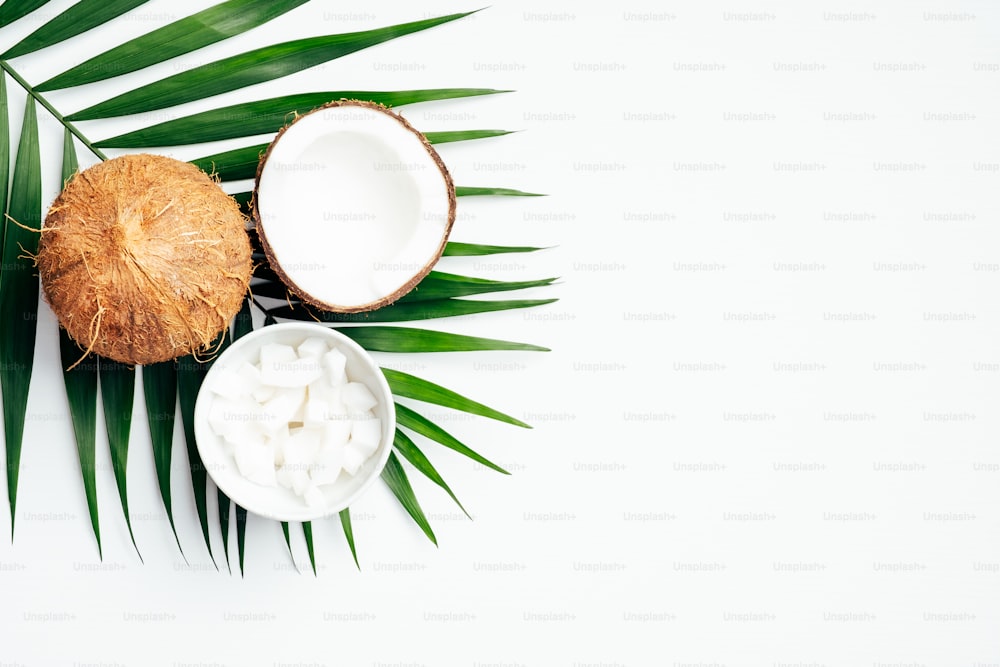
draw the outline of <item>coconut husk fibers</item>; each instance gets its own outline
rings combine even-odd
[[[43,225],[37,261],[43,292],[63,328],[82,349],[126,364],[150,364],[208,350],[237,312],[247,292],[252,268],[251,253],[245,218],[235,200],[222,191],[218,184],[194,165],[162,156],[139,154],[119,157],[96,165],[75,175],[52,205]]]

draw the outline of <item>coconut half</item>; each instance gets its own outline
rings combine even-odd
[[[140,154],[123,156],[103,162],[75,175],[51,206],[44,223],[36,261],[44,294],[60,323],[80,348],[126,364],[149,364],[208,349],[237,313],[248,290],[252,264],[245,218],[234,199],[221,190],[217,183],[194,165],[162,156]]]
[[[295,119],[278,134],[259,163],[253,201],[258,234],[272,269],[293,293],[306,302],[325,310],[346,313],[372,310],[390,304],[414,288],[440,258],[455,218],[456,203],[453,182],[441,159],[424,136],[399,115],[371,102],[344,100],[332,102]]]

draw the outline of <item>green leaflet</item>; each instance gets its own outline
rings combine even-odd
[[[157,479],[162,501],[179,550],[183,553],[173,518],[170,479],[174,425],[177,408],[177,370],[173,361],[169,361],[142,366],[142,378]]]
[[[194,355],[188,355],[179,359],[177,365],[177,391],[189,464],[196,509],[205,544],[214,564],[215,560],[212,550],[209,528],[207,508],[207,472],[198,450],[194,429],[194,411],[198,392],[204,379],[208,366],[198,361]],[[224,332],[223,337],[228,340]]]
[[[275,133],[290,121],[296,113],[304,113],[333,100],[350,99],[369,101],[392,107],[424,102],[502,93],[508,91],[492,89],[454,88],[398,91],[360,91],[350,90],[297,94],[233,105],[203,112],[156,124],[97,142],[97,147],[137,148],[168,145],[183,145],[265,134]]]
[[[96,490],[96,404],[98,377],[96,356],[88,355],[80,361],[81,350],[70,338],[64,329],[60,327],[59,332],[61,366],[64,370],[63,376],[78,454],[91,523],[101,558],[103,558],[100,533],[98,506]],[[72,134],[66,129],[64,136],[62,167],[62,180],[65,184],[78,170],[78,162]]]
[[[472,518],[445,481],[424,454],[407,435],[397,428],[394,439],[394,446],[415,468],[448,493],[448,494],[468,518]]]
[[[356,550],[349,508],[346,508],[339,513],[342,528],[352,554],[356,566],[360,571],[360,567]]]
[[[92,527],[101,557],[103,560],[96,489],[96,466],[95,462],[96,442],[96,404],[98,377],[96,356],[88,355],[80,362],[81,350],[63,329],[59,328],[59,335],[61,364],[64,370],[63,376],[75,437],[86,499]]]
[[[36,51],[73,37],[105,23],[148,1],[149,0],[81,0],[53,19],[49,21],[2,54],[0,58],[10,59]],[[8,0],[7,4],[13,4],[16,0]]]
[[[480,187],[456,186],[456,196],[516,196],[531,197],[546,196],[538,193],[533,193],[507,188]]]
[[[6,83],[6,75],[0,71],[0,212],[6,212],[8,203],[8,187],[10,172],[10,133],[8,101]],[[0,243],[2,243],[3,230],[7,225],[0,225]],[[6,8],[7,4],[0,6],[0,10]]]
[[[526,428],[531,428],[528,424],[475,401],[466,398],[453,391],[431,382],[403,372],[385,368],[381,369],[394,395],[434,404],[468,413],[493,419],[506,423]]]
[[[289,523],[283,520],[280,524],[282,532],[291,562],[298,572],[298,567],[295,562],[291,544]]]
[[[483,457],[459,441],[453,436],[431,421],[413,410],[396,402],[397,425],[424,436],[477,462],[501,473],[509,475],[508,471]]]
[[[539,247],[515,246],[506,246],[475,244],[456,242],[448,242],[442,256],[483,256],[499,254],[520,253],[528,253],[546,249]]]
[[[554,277],[527,281],[501,281],[482,278],[464,276],[436,271],[432,271],[419,283],[415,289],[400,299],[398,303],[467,296],[548,286],[558,279]]]
[[[391,453],[381,476],[395,497],[428,538],[437,546],[437,540],[430,525],[425,516],[417,500],[404,470],[394,452]]]
[[[447,131],[425,132],[424,134],[430,143],[435,144],[442,144],[472,140],[497,137],[513,133],[513,131],[503,130],[460,130],[456,131]]]
[[[209,97],[285,76],[395,38],[420,31],[467,16],[471,12],[465,12],[366,31],[301,39],[265,47],[227,58],[180,73],[125,93],[76,113],[68,117],[72,121],[111,117],[156,110]]]
[[[246,536],[247,510],[234,503],[236,513],[237,535],[238,558],[241,577],[244,576],[245,548]]]
[[[407,327],[365,326],[361,327],[341,327],[336,329],[370,351],[402,353],[504,350],[525,351],[549,351],[548,348],[527,344]]]
[[[265,143],[223,152],[190,161],[207,173],[215,175],[220,181],[224,182],[254,178],[260,158],[268,148],[269,144]],[[501,130],[474,130],[454,132],[433,132],[425,135],[431,143],[444,143],[498,136],[509,133]]]
[[[307,0],[229,0],[155,30],[100,54],[36,86],[40,92],[76,86],[106,79],[142,69],[242,33],[269,21],[309,1]]]
[[[231,501],[221,490],[217,490],[217,496],[219,511],[219,517],[223,548],[226,565],[231,575],[232,572],[229,557],[228,540],[229,536]]]
[[[32,12],[47,3],[50,0],[7,0],[0,8],[0,27],[8,25]]]
[[[3,273],[0,282],[0,329],[0,386],[2,394],[8,489],[11,519],[11,534],[13,538],[18,477],[29,386],[33,364],[39,295],[39,282],[32,257],[37,253],[39,234],[36,230],[41,227],[41,178],[37,123],[34,99],[28,96],[7,207],[8,219],[4,221],[2,256]]]
[[[307,550],[312,569],[315,577],[317,574],[316,561],[315,556],[313,538],[312,526],[311,522],[303,522],[302,527],[305,540],[307,546]]]
[[[127,498],[127,466],[129,439],[134,402],[135,368],[99,357],[98,365],[101,393],[110,453],[114,474],[122,508],[132,543],[141,561],[142,557],[137,546],[131,524]]]
[[[292,306],[280,306],[268,311],[276,317],[313,321],[317,319],[324,322],[398,322],[450,317],[498,311],[535,307],[550,304],[558,299],[526,300],[507,300],[481,301],[457,299],[442,299],[392,304],[376,310],[361,313],[347,314],[334,313],[309,309],[302,305]]]

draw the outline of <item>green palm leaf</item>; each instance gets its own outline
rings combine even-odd
[[[103,558],[100,533],[98,506],[96,491],[96,405],[98,374],[96,356],[88,355],[81,361],[80,350],[63,328],[59,326],[60,359],[74,433],[91,523],[101,558]],[[62,171],[62,180],[65,184],[78,170],[78,162],[72,134],[66,129],[64,136]]]
[[[346,508],[339,513],[342,528],[352,554],[356,567],[360,570],[354,538],[350,512],[349,508]]]
[[[295,562],[291,544],[290,531],[289,523],[286,521],[281,521],[280,525],[285,543],[287,548],[290,559],[294,567],[298,570],[297,564]]]
[[[148,66],[182,55],[247,31],[271,20],[309,1],[307,0],[229,0],[155,30],[100,54],[38,85],[36,90],[45,91],[66,88],[103,80],[142,69]]]
[[[129,440],[134,401],[135,369],[121,363],[99,358],[98,363],[100,386],[111,460],[121,505],[132,543],[141,561],[142,557],[138,549],[132,529],[127,497],[127,467]]]
[[[207,472],[198,450],[194,427],[194,413],[198,392],[204,379],[208,366],[200,361],[193,355],[187,355],[179,360],[177,366],[177,391],[188,458],[196,509],[205,544],[214,564],[215,560],[212,550],[207,509]],[[223,340],[228,340],[228,336],[223,333]]]
[[[231,575],[232,572],[229,557],[229,545],[228,545],[230,521],[231,501],[221,490],[217,490],[217,498],[218,502],[220,526],[224,555],[227,567]]]
[[[6,83],[6,77],[0,72],[0,212],[6,212],[8,203],[8,187],[10,172],[10,130],[8,101]],[[2,243],[2,232],[0,232],[0,243]],[[0,9],[6,8],[4,4]]]
[[[395,38],[420,31],[467,16],[472,12],[465,12],[366,31],[309,38],[261,48],[204,65],[166,78],[120,95],[71,115],[70,120],[86,120],[111,117],[156,110],[209,97],[285,76]]]
[[[317,573],[315,554],[314,547],[312,526],[311,522],[303,522],[302,527],[304,536],[307,547],[307,551],[314,575],[314,577]]]
[[[239,566],[241,577],[244,576],[245,549],[246,539],[246,530],[248,515],[247,510],[234,503],[236,514],[237,536],[237,542]]]
[[[492,129],[494,130],[469,130],[447,131],[425,132],[424,134],[430,143],[435,144],[441,144],[473,140],[504,136],[513,133],[513,131]]]
[[[277,317],[310,321],[317,319],[324,322],[398,322],[451,317],[515,309],[536,307],[553,303],[558,299],[526,300],[509,300],[479,301],[459,299],[442,299],[416,302],[396,303],[374,311],[352,314],[345,314],[308,310],[301,306],[281,306],[267,311]]]
[[[397,428],[394,439],[394,447],[418,470],[446,492],[465,514],[468,518],[472,518],[445,481],[424,454],[406,434]]]
[[[170,479],[174,425],[177,406],[177,374],[175,362],[169,361],[149,365],[142,367],[142,378],[157,479],[162,501],[179,550],[183,553],[173,518]]]
[[[437,540],[430,525],[425,516],[414,494],[406,474],[395,453],[391,453],[381,476],[395,497],[428,538],[437,546]]]
[[[0,283],[0,330],[0,386],[2,393],[8,488],[11,518],[11,533],[13,537],[18,476],[30,379],[32,371],[35,344],[39,283],[32,259],[37,252],[41,222],[41,173],[36,113],[34,98],[28,97],[16,159],[4,230],[2,253],[2,279]]]
[[[453,391],[431,382],[401,371],[385,368],[381,369],[394,395],[434,404],[468,413],[493,419],[525,428],[531,428],[528,424],[475,401],[466,398]]]
[[[449,242],[444,251],[443,256],[485,256],[499,254],[526,253],[535,252],[546,248],[522,246],[506,246],[475,244],[456,242]]]
[[[261,157],[268,147],[269,143],[264,143],[219,153],[190,161],[204,171],[214,175],[222,182],[254,178]],[[477,139],[498,136],[510,133],[502,130],[471,130],[455,132],[432,132],[425,135],[431,143],[443,143]]]
[[[533,345],[437,331],[405,327],[364,326],[362,327],[342,327],[337,330],[348,336],[367,350],[400,353],[508,350],[517,351],[549,351],[548,348]]]
[[[402,427],[424,436],[481,464],[503,474],[510,475],[508,471],[475,452],[439,426],[415,411],[396,402],[397,424]]]
[[[357,99],[394,107],[423,102],[453,99],[509,92],[504,90],[469,88],[448,88],[398,91],[363,91],[349,90],[296,94],[238,104],[207,111],[160,123],[97,142],[97,147],[140,148],[168,145],[183,145],[274,133],[288,123],[295,113],[304,113],[333,100],[342,99]]]
[[[528,281],[502,281],[452,274],[436,271],[432,271],[419,283],[415,289],[400,299],[400,303],[436,299],[460,297],[548,286],[558,279],[554,277]]]
[[[144,3],[149,0],[82,0],[36,30],[2,54],[0,58],[10,59],[30,53],[63,41],[80,34],[109,21]],[[8,0],[8,4],[16,4],[14,0]]]
[[[60,328],[59,333],[61,365],[65,369],[63,376],[77,447],[86,498],[92,527],[102,560],[103,556],[101,543],[96,485],[96,431],[97,361],[93,355],[89,355],[80,361],[80,349],[70,338],[64,329]]]
[[[45,4],[50,0],[9,0],[0,7],[0,27],[5,26],[29,14]]]
[[[531,197],[546,196],[538,193],[532,193],[508,188],[456,186],[456,196],[516,196]]]

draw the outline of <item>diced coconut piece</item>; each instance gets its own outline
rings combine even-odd
[[[328,406],[324,401],[313,398],[310,398],[306,401],[304,409],[303,422],[307,424],[319,426],[328,419]]]
[[[305,486],[302,496],[308,506],[315,508],[320,508],[326,506],[326,498],[320,489],[314,484],[310,483]]]
[[[343,469],[351,476],[355,475],[368,456],[354,445],[349,443],[344,449],[343,454]]]
[[[334,446],[325,446],[324,444],[320,451],[313,466],[310,467],[309,472],[310,477],[315,484],[320,485],[333,483],[339,475],[342,468],[344,451],[344,445]]]
[[[345,406],[352,410],[363,411],[369,410],[377,405],[377,400],[365,384],[358,382],[349,382],[341,389],[341,400]]]
[[[322,375],[322,365],[318,358],[299,359],[293,347],[278,344],[264,345],[261,350],[261,363],[260,368],[261,380],[264,384],[279,387],[304,387]]]
[[[252,442],[246,442],[234,446],[234,457],[241,475],[250,481],[265,486],[275,486],[277,482],[273,460],[273,454],[271,449],[263,444]]]
[[[334,419],[323,423],[322,428],[322,447],[326,447],[341,446],[346,445],[350,437],[352,426],[352,421],[348,419]]]
[[[300,467],[305,471],[315,461],[321,446],[321,433],[318,429],[308,428],[302,428],[291,433],[285,442],[283,448],[284,466],[289,467]]]
[[[334,348],[322,356],[322,360],[329,382],[333,386],[343,385],[346,380],[346,356],[338,348]]]
[[[262,386],[262,381],[259,367],[248,362],[243,362],[235,372],[243,384],[242,393],[251,395]]]
[[[251,397],[260,403],[264,403],[272,398],[277,390],[277,388],[270,385],[260,384],[255,390],[251,392]]]
[[[213,431],[224,438],[229,432],[243,428],[260,420],[261,414],[261,409],[259,404],[247,397],[240,398],[236,400],[227,399],[220,396],[213,400],[210,407],[208,421]]]
[[[325,340],[318,337],[308,337],[297,347],[297,353],[300,358],[320,358],[328,352],[329,348]]]
[[[237,370],[227,367],[223,367],[218,370],[213,380],[211,391],[217,395],[230,400],[237,400],[241,397],[247,395],[251,392],[245,389],[245,384],[242,380]]]
[[[279,468],[276,472],[276,479],[280,480],[280,484],[297,495],[301,496],[306,486],[309,482],[308,472],[304,469],[300,469],[296,467],[290,467],[286,465]]]
[[[375,452],[381,439],[381,420],[371,415],[368,419],[356,420],[352,422],[350,441],[351,445],[355,447],[367,457]]]
[[[281,388],[275,391],[274,396],[263,405],[262,423],[266,432],[271,433],[280,428],[289,424],[303,405],[305,394],[305,386],[296,388]]]
[[[272,447],[274,455],[274,462],[277,467],[284,463],[284,447],[289,437],[289,429],[287,424],[281,426],[267,436],[267,444]]]

